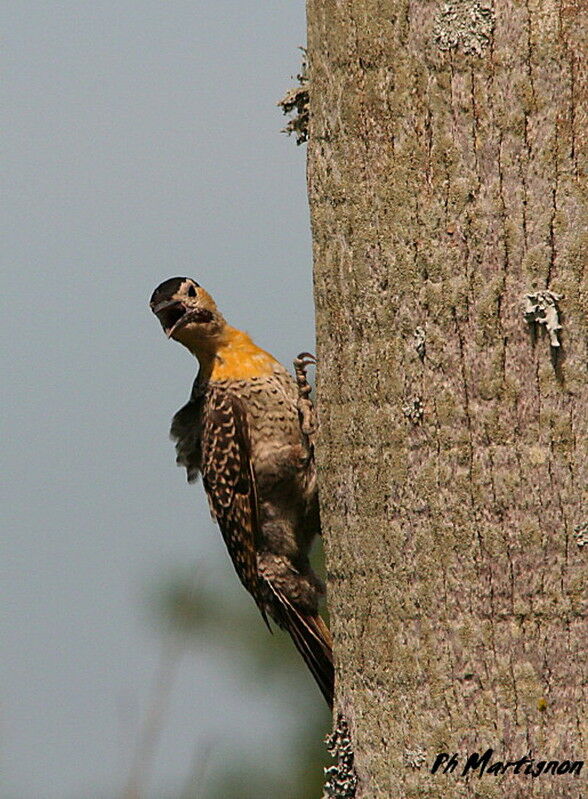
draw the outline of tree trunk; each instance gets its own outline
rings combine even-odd
[[[588,767],[565,774],[561,763],[585,758],[587,694],[586,558],[588,554],[587,227],[587,5],[581,0],[517,0],[426,2],[422,0],[308,0],[310,86],[309,193],[312,221],[317,319],[320,487],[338,684],[336,709],[348,722],[358,778],[357,797],[522,797],[579,799]],[[499,775],[488,769],[463,772],[468,755],[494,750],[488,764],[534,758]],[[437,754],[458,754],[455,768],[430,773]],[[542,760],[560,762],[534,778]]]

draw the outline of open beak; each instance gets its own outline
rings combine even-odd
[[[158,318],[167,337],[170,338],[175,330],[189,311],[189,310],[180,300],[168,300],[152,306],[152,311]]]

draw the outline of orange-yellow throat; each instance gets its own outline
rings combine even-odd
[[[267,376],[272,374],[277,363],[276,359],[264,350],[256,346],[248,334],[230,326],[226,325],[219,337],[212,341],[194,342],[190,348],[200,362],[203,371],[210,372],[210,380],[214,381],[244,379]]]

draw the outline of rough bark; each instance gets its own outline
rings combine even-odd
[[[499,0],[485,7],[477,0],[308,1],[308,52],[310,67],[310,127],[308,177],[313,237],[317,323],[320,487],[338,684],[336,707],[348,721],[359,781],[357,797],[567,797],[582,796],[588,765],[579,776],[547,775],[460,776],[467,754],[493,748],[495,760],[581,760],[587,752],[586,603],[588,418],[586,254],[588,250],[586,165],[588,132],[586,76],[588,16],[582,0]],[[545,290],[558,294],[559,332],[525,319],[525,295]],[[429,773],[438,752],[459,753],[460,765],[452,774]]]

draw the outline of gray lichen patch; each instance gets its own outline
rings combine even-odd
[[[482,56],[485,47],[489,45],[491,40],[495,17],[493,8],[489,5],[483,5],[477,0],[452,0],[443,4],[437,16],[433,30],[434,41],[441,50],[446,51],[460,47],[464,54]]]
[[[277,104],[282,110],[285,115],[295,113],[283,130],[281,131],[290,135],[294,134],[296,138],[296,144],[300,145],[308,141],[309,131],[309,82],[306,52],[305,48],[301,48],[303,55],[300,73],[296,75],[299,85],[289,89]]]
[[[326,740],[326,747],[332,757],[336,759],[337,763],[325,770],[326,781],[322,799],[355,799],[357,786],[357,777],[354,766],[354,752],[348,725],[344,716],[340,713],[337,718],[337,722],[334,731]]]
[[[526,321],[531,325],[539,324],[545,326],[549,335],[551,347],[558,348],[561,346],[558,333],[563,328],[559,322],[559,314],[557,305],[558,301],[562,299],[562,296],[549,290],[545,290],[525,295],[526,297],[524,316]]]

